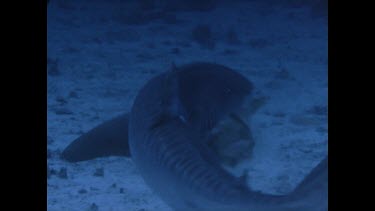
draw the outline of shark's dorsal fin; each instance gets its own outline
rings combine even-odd
[[[163,99],[164,103],[168,106],[166,106],[166,111],[170,117],[176,117],[181,120],[181,121],[186,123],[187,119],[186,109],[182,103],[180,96],[180,84],[179,80],[178,69],[174,62],[173,61],[170,70],[166,72],[164,85],[165,99]]]

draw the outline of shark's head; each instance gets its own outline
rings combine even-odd
[[[182,105],[184,105],[188,121],[189,120],[202,131],[206,131],[212,129],[223,117],[236,110],[242,105],[245,99],[253,93],[253,85],[248,79],[231,69],[222,65],[200,62],[182,66],[178,68],[179,94]]]
[[[240,74],[225,66],[211,63],[198,62],[178,67],[173,67],[172,70],[166,72],[151,79],[139,93],[134,103],[138,105],[132,108],[136,110],[142,110],[142,116],[155,118],[154,124],[158,124],[170,118],[179,118],[202,132],[210,131],[222,118],[239,109],[245,100],[252,94],[253,86],[250,81]]]

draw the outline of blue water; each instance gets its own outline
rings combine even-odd
[[[231,68],[248,78],[254,84],[256,96],[264,96],[267,100],[248,121],[255,143],[251,157],[237,166],[229,168],[233,174],[240,175],[244,168],[248,170],[249,184],[254,189],[270,193],[283,194],[291,191],[320,160],[327,155],[328,132],[327,119],[327,71],[328,55],[327,2],[323,0],[287,0],[283,1],[227,0],[190,1],[186,0],[133,1],[117,0],[50,0],[47,10],[47,43],[48,105],[47,116],[48,124],[47,133],[48,167],[53,170],[48,179],[48,189],[47,204],[48,210],[157,210],[172,210],[147,187],[130,158],[111,156],[72,164],[60,159],[59,155],[73,140],[98,125],[112,118],[129,111],[140,88],[151,78],[171,68],[173,62],[177,66],[197,61],[203,61],[221,64]],[[103,168],[104,176],[95,176],[95,170]]]

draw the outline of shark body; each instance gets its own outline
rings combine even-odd
[[[155,77],[148,82],[141,90],[135,100],[129,118],[129,147],[133,158],[147,184],[167,203],[176,211],[231,211],[235,210],[242,211],[295,211],[299,210],[312,211],[318,211],[327,209],[327,201],[328,159],[324,159],[305,179],[292,193],[283,196],[260,193],[252,190],[237,178],[228,173],[213,159],[211,150],[204,146],[206,136],[202,136],[202,132],[208,130],[224,116],[230,113],[240,106],[245,96],[251,92],[251,83],[246,84],[247,79],[228,68],[214,64],[199,63],[183,67],[173,72],[168,72]],[[188,105],[189,95],[185,95],[183,91],[194,86],[181,83],[187,75],[191,74],[199,80],[199,74],[191,73],[198,69],[205,77],[205,83],[223,83],[223,90],[230,90],[222,93],[218,90],[224,100],[205,109],[209,112],[214,111],[207,115],[202,112],[195,112],[199,116],[194,116],[195,109]],[[229,83],[234,78],[241,81],[245,84]]]
[[[131,156],[145,181],[152,189],[158,195],[176,211],[315,211],[324,211],[328,209],[328,157],[322,160],[291,193],[284,195],[272,195],[254,191],[242,180],[226,172],[220,164],[217,153],[207,145],[211,138],[210,133],[223,119],[236,113],[253,92],[253,86],[250,81],[235,71],[222,65],[201,62],[182,66],[156,76],[147,82],[138,94],[130,112],[119,116],[100,125],[73,141],[62,153],[62,158],[70,162],[74,162],[112,155]]]

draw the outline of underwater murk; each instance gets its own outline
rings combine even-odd
[[[323,211],[328,210],[328,148],[327,104],[328,88],[327,67],[328,59],[327,0],[286,0],[282,1],[228,0],[51,0],[47,4],[47,209],[51,211],[69,210],[154,211]]]

